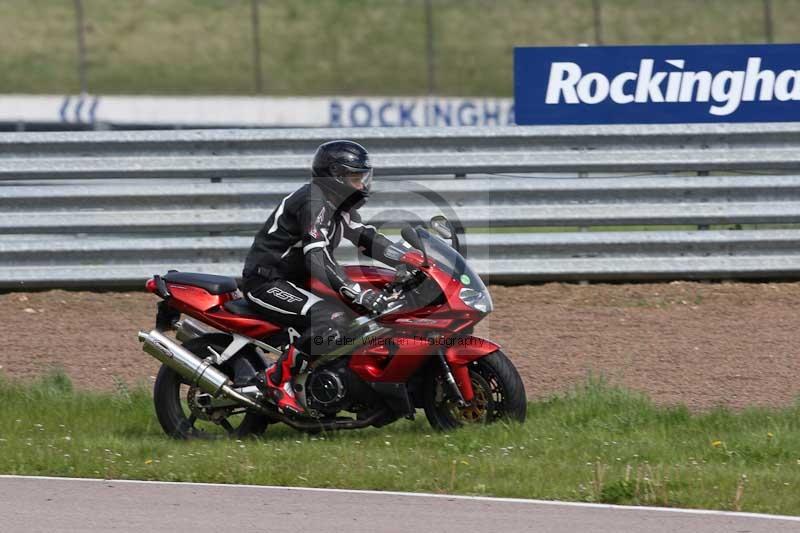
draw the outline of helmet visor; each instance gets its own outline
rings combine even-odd
[[[368,191],[370,190],[373,174],[373,168],[365,169],[358,169],[350,167],[346,167],[346,171],[342,177],[342,180],[348,185],[357,190]]]

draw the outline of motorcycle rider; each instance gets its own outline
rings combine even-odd
[[[370,192],[373,170],[367,150],[358,143],[347,140],[335,140],[320,145],[313,156],[311,181],[283,199],[256,235],[244,264],[242,289],[251,306],[271,322],[290,328],[290,346],[259,380],[263,390],[273,399],[280,412],[302,415],[304,410],[297,400],[292,385],[292,379],[307,368],[308,364],[334,346],[333,342],[347,330],[355,314],[339,300],[315,294],[303,287],[309,278],[315,278],[346,298],[355,306],[374,313],[384,310],[386,305],[381,293],[371,288],[362,287],[347,276],[333,257],[333,252],[343,236],[357,245],[363,253],[393,267],[398,257],[389,247],[393,244],[372,226],[363,224],[357,211],[366,201]]]

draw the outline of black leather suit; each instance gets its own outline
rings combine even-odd
[[[313,358],[326,352],[328,345],[313,341],[320,338],[328,339],[341,333],[354,316],[351,310],[340,301],[318,296],[306,288],[307,280],[312,276],[347,297],[366,289],[348,278],[333,256],[333,252],[343,237],[353,242],[367,255],[387,264],[394,265],[395,261],[385,254],[392,243],[372,226],[364,225],[356,209],[334,205],[318,185],[310,182],[283,199],[257,234],[246,259],[243,271],[243,290],[252,308],[256,309],[271,322],[295,329],[301,335],[294,345]]]

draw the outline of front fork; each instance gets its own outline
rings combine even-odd
[[[438,357],[446,383],[452,396],[456,399],[459,407],[465,407],[469,405],[474,397],[474,393],[469,373],[468,363],[452,365],[448,362],[443,349],[438,351]]]

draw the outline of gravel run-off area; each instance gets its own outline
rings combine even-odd
[[[550,284],[512,287],[490,286],[496,311],[480,324],[475,333],[499,342],[521,372],[530,400],[562,393],[592,377],[602,377],[609,382],[644,392],[661,405],[685,404],[697,412],[722,405],[737,409],[752,405],[781,407],[793,404],[800,395],[800,283],[710,283],[676,282],[659,284]],[[79,389],[112,390],[123,383],[130,387],[152,384],[159,363],[143,352],[135,334],[153,327],[157,297],[144,292],[91,292],[55,290],[39,292],[11,292],[0,295],[0,327],[3,346],[0,352],[0,371],[10,380],[30,380],[61,366]]]

